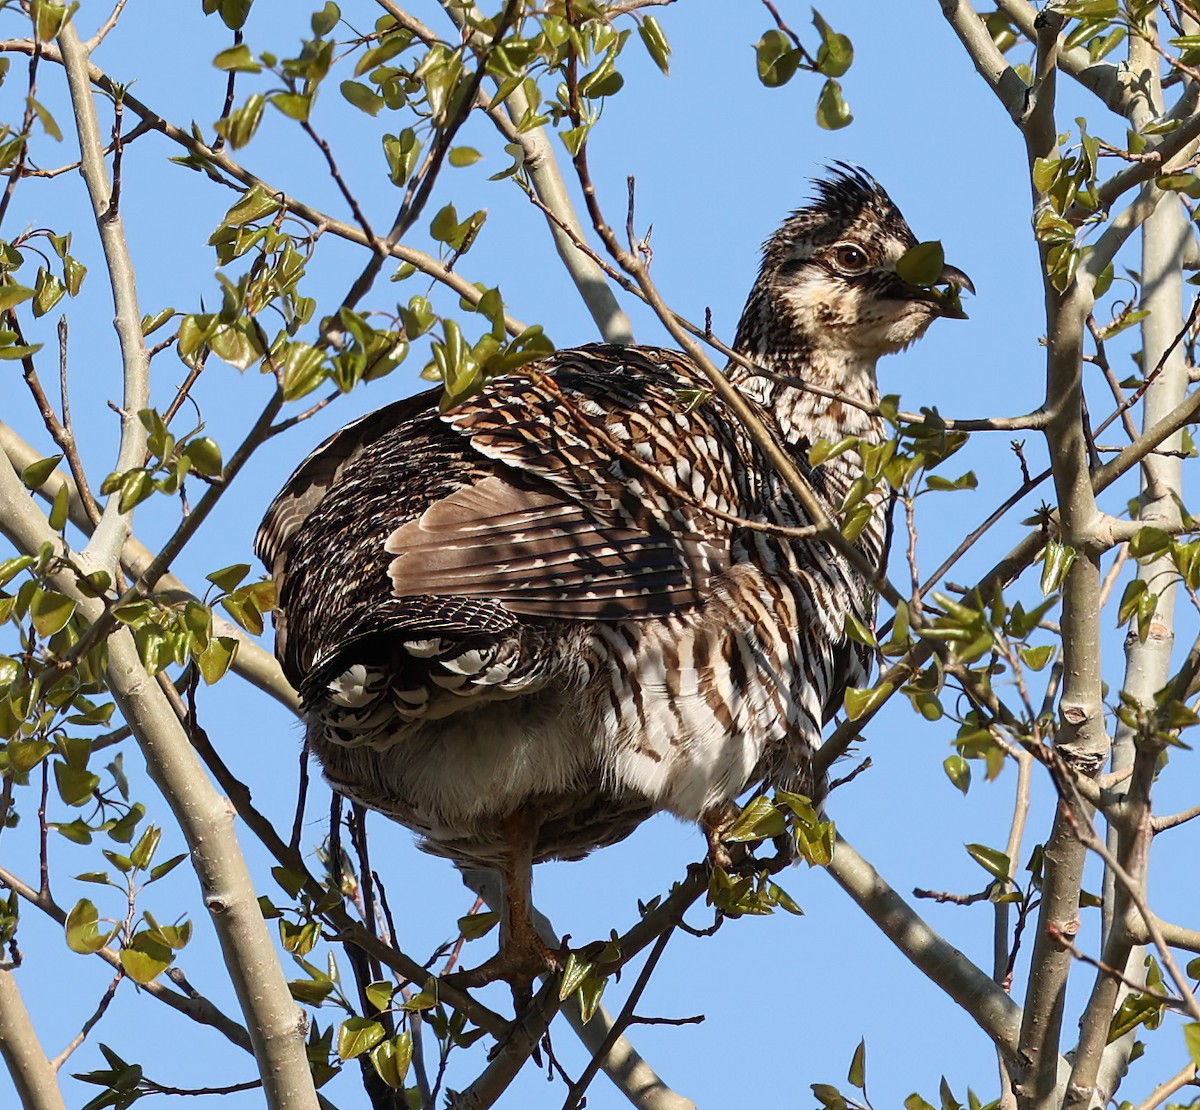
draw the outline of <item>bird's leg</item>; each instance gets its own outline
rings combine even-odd
[[[708,859],[713,867],[728,871],[732,865],[731,854],[723,839],[738,817],[741,811],[731,800],[716,804],[701,814],[700,824],[708,843]]]
[[[538,824],[534,815],[519,811],[502,819],[501,830],[510,850],[500,867],[502,891],[499,952],[476,968],[457,973],[449,977],[456,986],[478,987],[499,979],[507,980],[513,988],[514,1000],[519,1012],[532,996],[532,982],[538,975],[558,971],[562,965],[562,957],[545,944],[533,924],[531,890],[534,846],[538,835]]]

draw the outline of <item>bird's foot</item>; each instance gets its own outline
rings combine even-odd
[[[532,999],[532,984],[538,976],[558,973],[564,966],[564,955],[552,949],[531,929],[526,933],[509,938],[496,954],[477,967],[453,973],[445,977],[450,984],[461,989],[477,988],[501,980],[507,982],[512,989],[516,1011],[518,1015],[526,1009]]]
[[[701,815],[700,824],[708,843],[708,859],[713,868],[729,871],[733,862],[730,850],[724,842],[724,837],[739,816],[741,810],[732,802],[724,802],[711,807]]]

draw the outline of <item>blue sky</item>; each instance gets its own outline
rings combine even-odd
[[[808,179],[834,158],[865,166],[888,188],[920,239],[942,239],[947,257],[975,280],[969,322],[940,322],[916,348],[881,365],[883,390],[902,394],[905,409],[934,404],[946,415],[1018,414],[1037,407],[1042,391],[1041,287],[1031,235],[1023,143],[957,44],[936,5],[828,3],[822,14],[855,42],[856,63],[842,82],[857,119],[844,132],[822,132],[812,117],[818,82],[802,74],[778,91],[756,81],[752,45],[771,24],[763,6],[690,0],[656,10],[674,49],[669,80],[631,43],[622,69],[627,81],[594,133],[591,161],[610,219],[623,219],[626,175],[636,176],[639,225],[654,223],[654,277],[669,303],[696,321],[711,307],[716,332],[729,339],[757,265],[757,246],[809,193]],[[963,1100],[968,1083],[985,1099],[995,1096],[995,1060],[982,1033],[897,953],[824,874],[795,868],[780,879],[807,914],[730,922],[712,939],[674,938],[638,1012],[664,1016],[707,1015],[701,1026],[638,1028],[635,1043],[666,1080],[703,1106],[810,1106],[809,1082],[841,1083],[859,1037],[867,1038],[869,1091],[876,1107],[896,1106],[913,1089],[934,1102],[941,1074]],[[846,836],[904,894],[914,886],[972,892],[987,880],[960,846],[971,841],[1003,846],[1011,803],[1012,771],[962,797],[941,774],[954,726],[928,725],[897,704],[870,726],[863,749],[875,767],[835,796],[829,810]],[[560,268],[541,217],[510,183],[485,180],[508,162],[496,133],[475,121],[463,138],[486,156],[475,168],[446,170],[428,214],[452,200],[461,214],[484,206],[490,219],[459,270],[470,279],[499,284],[513,314],[542,324],[559,347],[595,340],[594,328]],[[208,236],[234,197],[165,160],[178,151],[154,135],[126,151],[123,212],[138,272],[142,311],[194,310],[218,297]],[[94,60],[167,118],[207,128],[219,113],[225,78],[210,65],[228,33],[198,5],[131,0],[120,27]],[[106,474],[117,425],[102,405],[120,394],[110,310],[81,180],[71,174],[19,188],[5,236],[26,225],[76,228],[76,250],[92,268],[84,296],[70,308],[73,403],[94,481]],[[537,901],[561,931],[580,941],[631,925],[638,902],[664,891],[704,849],[699,832],[660,816],[623,843],[580,863],[543,865],[536,876]],[[415,357],[389,377],[347,397],[260,451],[177,567],[189,583],[228,563],[248,561],[256,521],[291,468],[320,438],[355,415],[422,388]],[[163,1084],[198,1086],[249,1079],[253,1061],[214,1033],[191,1024],[125,985],[102,1025],[64,1071],[101,1066],[94,1042],[102,1039]],[[290,826],[300,728],[282,710],[232,677],[201,696],[201,718],[220,751],[280,827]],[[373,853],[399,921],[402,945],[419,960],[444,940],[473,901],[447,863],[421,855],[406,830],[372,818]],[[26,909],[20,938],[28,961],[18,980],[50,1054],[72,1037],[109,981],[104,964],[66,951],[59,934]],[[978,491],[940,496],[923,507],[920,548],[926,571],[1021,480],[1007,433],[977,436],[956,459],[979,475]],[[398,198],[384,178],[378,135],[388,127],[342,104],[331,82],[314,114],[377,225],[386,225]],[[238,157],[269,182],[347,218],[315,150],[289,122],[269,113],[260,137]],[[218,365],[206,373],[196,393],[208,428],[229,452],[268,393],[267,383]],[[306,6],[258,0],[245,32],[253,50],[287,50],[307,29]],[[929,922],[976,961],[990,963],[991,911],[922,905]],[[199,990],[236,1011],[204,913],[180,963]],[[337,302],[362,260],[327,235],[308,279],[323,305]],[[97,893],[68,877],[95,867],[94,851],[53,842],[54,893],[64,905]],[[67,142],[38,141],[37,160],[49,166],[73,159],[61,72],[44,64],[38,94],[60,116]],[[971,582],[1021,535],[1022,507],[952,575]],[[168,918],[194,901],[194,879],[184,867],[149,892],[146,907]],[[566,1093],[529,1068],[500,1103],[503,1107],[558,1106]],[[3,417],[51,452],[10,363]],[[1169,1032],[1159,1068],[1135,1071],[1131,1091],[1142,1095],[1183,1061],[1178,1034]],[[30,821],[3,839],[4,864],[27,876],[34,869]],[[1170,889],[1184,856],[1168,842],[1158,872],[1164,917],[1186,896]],[[155,403],[166,405],[184,370],[170,353],[154,364]],[[172,528],[171,506],[138,514],[137,534],[151,546]],[[304,840],[309,849],[323,837],[326,794],[315,790]],[[627,304],[640,342],[664,343],[663,332],[641,306]],[[584,1059],[566,1027],[555,1031],[555,1053],[575,1073]],[[381,283],[367,303],[377,308],[421,290],[416,277],[400,288]],[[351,1068],[327,1093],[344,1107],[363,1104]],[[1025,853],[1048,829],[1047,791],[1039,788]],[[23,59],[0,90],[8,119],[23,91]],[[625,1105],[601,1076],[588,1093],[593,1110]],[[125,748],[140,797],[157,809],[134,746]],[[1105,673],[1119,684],[1121,632],[1110,628]],[[272,891],[268,858],[242,837],[263,891]],[[1069,87],[1061,119],[1101,110]],[[1164,808],[1183,801],[1178,775],[1163,779]],[[783,13],[807,33],[808,7],[789,3]],[[67,1105],[83,1105],[88,1089],[66,1080]],[[161,856],[184,850],[169,821]],[[79,14],[86,31],[103,10],[92,0]],[[1043,444],[1027,436],[1031,468],[1045,460]],[[467,948],[470,963],[490,952],[492,937]],[[444,27],[433,4],[413,9],[434,26]],[[5,11],[5,37],[24,33],[16,16]],[[254,1093],[232,1097],[231,1107],[260,1105]],[[632,975],[605,999],[618,1007]],[[0,1105],[12,1095],[0,1076]]]

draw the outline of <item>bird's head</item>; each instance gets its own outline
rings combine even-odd
[[[752,358],[766,359],[798,350],[856,361],[870,361],[902,349],[921,336],[936,317],[964,318],[956,293],[962,289],[975,292],[967,275],[948,265],[927,285],[914,284],[897,273],[897,263],[919,242],[882,186],[862,170],[838,163],[826,178],[816,181],[816,195],[811,204],[793,213],[765,245],[760,272],[738,329],[738,349]]]

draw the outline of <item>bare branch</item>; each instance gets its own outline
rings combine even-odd
[[[145,455],[147,433],[137,414],[149,405],[149,361],[142,331],[134,268],[119,215],[112,208],[113,196],[104,162],[104,149],[89,77],[87,54],[72,20],[67,21],[57,39],[70,90],[81,153],[81,171],[88,189],[108,271],[115,312],[114,322],[122,355],[124,391],[121,420],[121,440],[113,471],[124,471],[140,465]],[[129,530],[129,513],[120,511],[118,495],[111,495],[84,555],[102,569],[114,571]]]
[[[1193,1062],[1187,1065],[1171,1079],[1155,1088],[1150,1097],[1138,1105],[1134,1110],[1154,1110],[1161,1105],[1172,1095],[1186,1086],[1197,1083],[1197,1065]]]
[[[992,89],[1013,121],[1020,122],[1026,110],[1026,86],[996,46],[977,12],[968,0],[940,0],[943,14],[960,40],[980,75]]]
[[[0,1055],[4,1060],[15,1086],[21,1106],[27,1110],[66,1110],[58,1084],[55,1068],[45,1055],[29,1017],[11,970],[0,962]]]
[[[839,834],[831,864],[827,869],[831,876],[914,965],[970,1015],[1009,1060],[1015,1058],[1021,1021],[1021,1009],[992,979],[930,928],[862,857]]]
[[[184,836],[236,991],[248,1023],[269,1107],[293,1107],[317,1105],[302,1034],[302,1015],[290,995],[233,830],[232,814],[220,794],[214,789],[179,722],[156,683],[149,682],[130,633],[123,628],[108,638],[108,680],[123,717],[132,728],[146,757],[148,773],[168,802]],[[61,542],[49,529],[6,459],[0,465],[0,527],[20,551],[38,551],[45,544],[61,555]],[[60,573],[55,580],[56,588],[77,601],[77,612],[93,623],[103,615],[104,604],[79,592],[74,574]]]
[[[95,1010],[84,1023],[80,1031],[71,1041],[54,1059],[51,1063],[55,1070],[59,1070],[77,1048],[81,1046],[90,1032],[101,1019],[107,1010],[116,993],[117,989],[124,977],[124,972],[120,971],[114,977],[102,996]]]
[[[112,11],[100,28],[83,44],[85,52],[90,56],[116,26],[128,0],[117,0]]]

